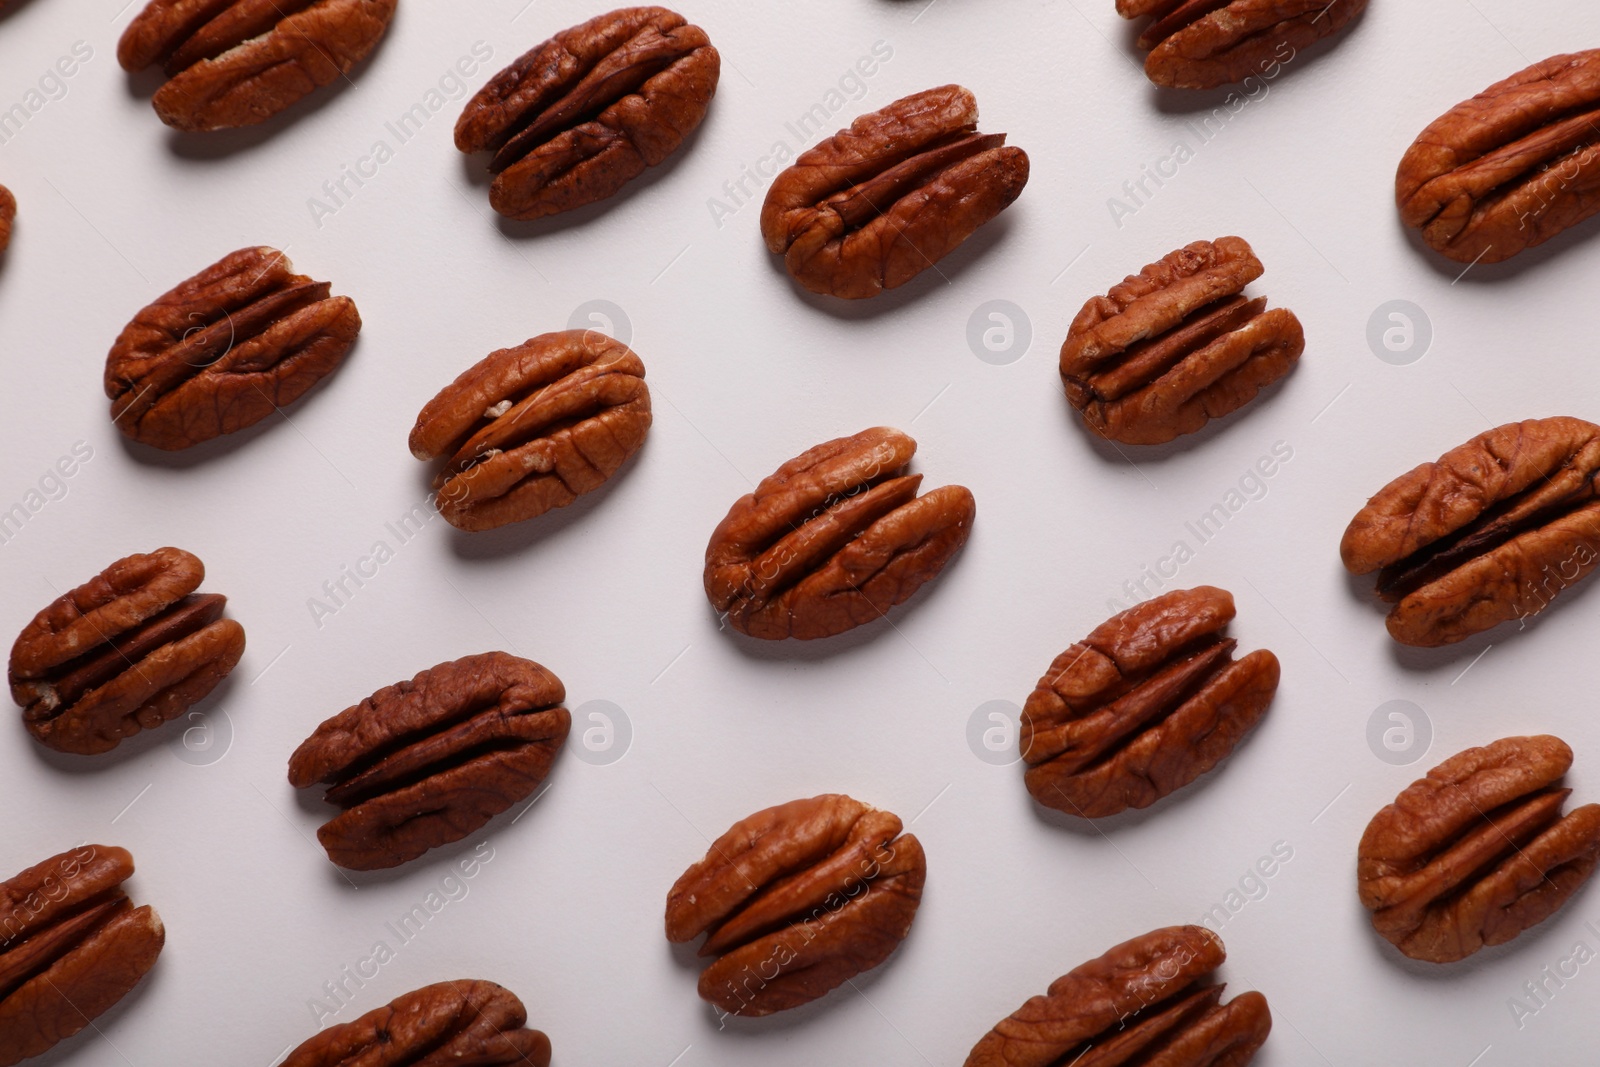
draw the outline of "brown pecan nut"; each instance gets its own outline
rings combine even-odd
[[[0,884],[0,1067],[8,1067],[39,1055],[81,1030],[127,995],[152,967],[164,944],[164,928],[151,906],[134,907],[122,887],[135,868],[126,850],[102,845],[84,845],[35,865]]]
[[[543,334],[513,348],[497,350],[466,371],[424,406],[410,434],[410,449],[419,460],[446,458],[447,465],[435,481],[436,504],[447,521],[461,529],[479,531],[533,518],[602,486],[641,446],[652,419],[644,364],[627,346],[592,329]]]
[[[720,57],[702,28],[688,24],[682,16],[662,7],[632,7],[616,10],[566,30],[526,53],[488,82],[467,104],[455,126],[455,144],[463,154],[492,150],[490,204],[502,216],[522,220],[542,218],[608,198],[649,167],[664,162],[703,121],[720,77]]]
[[[143,729],[153,729],[174,718],[205,697],[237,665],[245,646],[245,631],[235,620],[220,618],[227,599],[219,594],[196,594],[205,572],[200,560],[184,550],[168,547],[118,560],[93,579],[63,595],[39,612],[15,640],[9,662],[9,686],[28,730],[42,744],[59,751],[86,755],[106,752]]]
[[[1060,354],[1060,373],[1070,402],[1098,436],[1129,444],[1159,444],[1200,429],[1212,418],[1222,417],[1248,404],[1263,388],[1287,375],[1305,348],[1300,320],[1288,309],[1267,309],[1266,297],[1248,299],[1240,294],[1246,285],[1260,276],[1264,269],[1247,242],[1234,236],[1198,242],[1172,253],[1085,304],[1072,323]]]
[[[1572,763],[1572,750],[1556,736],[1510,737],[1454,755],[1411,785],[1371,820],[1360,842],[1357,869],[1359,894],[1376,930],[1408,957],[1434,963],[1456,962],[1489,945],[1504,944],[1555,913],[1591,875],[1600,857],[1600,805],[1589,804],[1561,813],[1570,789],[1557,785]]]
[[[490,652],[443,663],[378,692],[322,723],[289,759],[289,780],[297,788],[326,785],[325,799],[343,810],[319,829],[318,837],[334,864],[353,870],[389,869],[419,857],[432,848],[465,838],[536,789],[547,775],[571,727],[562,683],[542,665],[502,652]]]
[[[397,0],[152,0],[125,30],[118,46],[118,61],[125,70],[135,73],[160,64],[168,80],[154,93],[153,106],[163,123],[183,131],[203,131],[252,125],[267,120],[317,89],[343,77],[373,49],[393,18]]]
[[[16,202],[13,194],[4,186],[0,184],[0,253],[3,253],[9,244],[16,212]]]
[[[350,1022],[328,1027],[293,1050],[280,1067],[349,1067],[354,1063],[379,1067],[549,1067],[551,1043],[542,1031],[526,1029],[527,1011],[518,997],[497,984],[480,979],[439,982],[413,991]]]
[[[922,476],[902,474],[916,448],[915,440],[900,431],[881,427],[821,444],[792,459],[734,504],[713,533],[706,552],[704,587],[713,606],[738,631],[762,639],[828,637],[877,619],[939,574],[968,538],[976,511],[973,496],[964,486],[944,486],[917,497]]]
[[[1148,51],[1144,68],[1151,82],[1168,88],[1205,89],[1244,81],[1251,76],[1275,77],[1281,67],[1295,59],[1299,51],[1339,31],[1366,8],[1368,0],[1116,0],[1116,9],[1124,18],[1154,17],[1138,38],[1138,46]]]
[[[1024,782],[1040,804],[1080,817],[1097,818],[1148,805],[1196,780],[1226,758],[1267,712],[1279,682],[1280,664],[1271,651],[1258,650],[1234,661],[1235,640],[1221,634],[1236,613],[1231,593],[1212,586],[1170,592],[1119,613],[1056,658],[1024,705],[1019,745],[1028,766]]]
[[[295,401],[338,366],[353,344],[362,322],[351,298],[329,296],[330,284],[293,273],[289,260],[274,248],[258,247],[236,251],[173,289],[142,310],[122,331],[107,358],[104,381],[114,423],[127,437],[164,450],[179,450],[247,427]]]
[[[1395,479],[1373,496],[1346,528],[1340,550],[1345,567],[1355,575],[1377,571],[1377,593],[1393,605],[1386,622],[1390,635],[1402,644],[1430,647],[1455,642],[1515,618],[1525,624],[1564,589],[1585,577],[1600,558],[1600,427],[1577,418],[1555,417],[1502,425]]]
[[[809,291],[849,299],[868,298],[905,283],[930,268],[1018,198],[1029,177],[1029,159],[1022,149],[1005,146],[1006,135],[977,133],[978,109],[973,93],[958,85],[947,85],[903,98],[855,120],[851,126],[807,151],[773,181],[761,210],[761,229],[769,252],[783,255],[790,275]]]
[[[698,953],[713,958],[698,982],[699,995],[725,1013],[761,1017],[813,1001],[853,977],[882,963],[908,934],[921,899],[926,873],[926,857],[916,837],[902,832],[901,819],[843,795],[828,794],[767,808],[738,822],[677,880],[668,895],[664,921],[669,942],[680,943],[708,934]]]

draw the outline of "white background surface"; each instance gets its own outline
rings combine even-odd
[[[1593,347],[1596,226],[1466,277],[1407,237],[1392,209],[1393,166],[1421,127],[1456,102],[1543,56],[1599,44],[1588,4],[1505,0],[1380,1],[1335,47],[1300,57],[1205,144],[1187,124],[1224,97],[1153,90],[1109,0],[822,0],[688,5],[725,57],[721,86],[705,125],[676,158],[608,204],[539,227],[499,224],[488,210],[481,167],[451,147],[458,95],[320,227],[306,203],[481,40],[494,52],[469,89],[540,40],[601,10],[572,0],[404,1],[386,40],[347,85],[255,132],[183,138],[163,127],[114,57],[123,0],[19,0],[0,22],[0,108],[18,101],[80,39],[94,55],[0,150],[0,176],[21,202],[16,237],[0,272],[0,507],[17,502],[80,440],[94,456],[0,551],[0,634],[14,634],[45,603],[122,555],[173,543],[199,554],[250,645],[207,719],[226,754],[200,767],[175,758],[176,726],[93,761],[49,755],[15,721],[0,740],[0,867],[8,874],[83,840],[130,847],[138,863],[131,893],[164,915],[169,942],[137,993],[45,1061],[95,1067],[220,1062],[265,1067],[318,1028],[311,1003],[446,878],[465,845],[382,875],[341,875],[313,841],[330,809],[287,786],[286,757],[318,722],[376,689],[448,658],[499,647],[545,662],[564,680],[579,721],[543,800],[484,831],[494,859],[331,1019],[345,1022],[407,990],[448,977],[492,978],[519,993],[563,1064],[956,1064],[991,1025],[1063,972],[1130,935],[1199,918],[1280,840],[1294,856],[1223,928],[1230,986],[1265,991],[1276,1019],[1261,1065],[1592,1063],[1600,962],[1582,969],[1519,1029],[1506,1002],[1600,923],[1594,889],[1512,945],[1447,969],[1407,963],[1373,934],[1354,894],[1354,848],[1367,819],[1412,779],[1456,750],[1514,733],[1557,732],[1575,747],[1575,803],[1600,798],[1600,732],[1592,708],[1596,594],[1576,591],[1522,635],[1503,630],[1439,653],[1402,653],[1336,555],[1343,524],[1386,480],[1495,424],[1549,414],[1600,417]],[[1284,663],[1278,701],[1252,740],[1201,786],[1103,830],[1068,827],[1031,804],[1018,768],[987,765],[968,748],[967,721],[985,701],[1021,702],[1055,654],[1109,615],[1108,601],[1184,538],[1196,551],[1168,588],[1216,583],[1236,594],[1241,648],[1271,647]],[[988,129],[1030,152],[1033,178],[1019,202],[931,274],[863,306],[807,297],[762,248],[754,202],[717,224],[707,203],[787,132],[879,40],[894,52],[833,123],[952,79],[975,90]],[[695,993],[696,968],[661,935],[665,890],[716,834],[756,808],[830,790],[900,812],[927,847],[929,886],[912,934],[889,963],[810,1008],[721,1030]],[[971,486],[980,509],[972,541],[941,579],[884,622],[818,645],[765,645],[719,630],[699,584],[705,538],[738,494],[804,447],[878,423],[912,431],[927,483]],[[424,498],[431,471],[409,457],[404,439],[423,401],[487,351],[555,328],[595,298],[625,308],[656,404],[646,447],[612,485],[563,512],[493,534],[461,535],[437,519],[403,547],[384,528]],[[1268,271],[1252,288],[1300,315],[1309,344],[1283,387],[1202,437],[1127,459],[1090,442],[1060,396],[1055,351],[1082,300],[1185,242],[1236,232],[1253,242]],[[358,303],[366,325],[346,366],[280,419],[174,458],[122,443],[99,385],[106,348],[138,307],[231,249],[269,243]],[[1389,299],[1414,300],[1433,321],[1433,348],[1409,367],[1381,363],[1364,339],[1369,314]],[[1432,721],[1432,750],[1408,768],[1380,762],[1365,741],[1368,716],[1389,699],[1412,699]],[[981,362],[965,340],[969,315],[989,299],[1012,300],[1031,318],[1032,348],[1005,367]],[[1294,455],[1208,544],[1185,530],[1280,441]],[[632,749],[609,766],[577,760],[589,700],[614,701],[632,721]],[[396,553],[346,605],[318,625],[307,602],[384,538]],[[1119,228],[1106,202],[1182,139],[1194,156]]]

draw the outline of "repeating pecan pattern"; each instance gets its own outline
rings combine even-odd
[[[881,427],[821,444],[792,459],[734,504],[713,533],[706,552],[704,586],[711,603],[738,631],[762,639],[811,639],[835,635],[880,617],[942,571],[969,536],[975,512],[974,498],[964,486],[943,486],[918,497],[922,476],[902,473],[916,449],[915,440],[900,431]]]
[[[1347,527],[1340,548],[1345,567],[1356,575],[1377,571],[1377,593],[1393,606],[1386,620],[1393,639],[1412,646],[1436,646],[1455,642],[1515,618],[1525,624],[1563,590],[1587,576],[1600,558],[1600,427],[1577,418],[1552,417],[1502,425],[1395,479],[1373,496]]]
[[[902,832],[901,819],[843,795],[829,794],[779,805],[744,818],[712,844],[705,857],[686,870],[668,893],[665,917],[667,938],[677,944],[707,934],[699,955],[713,958],[699,979],[699,995],[729,1015],[764,1016],[813,1001],[849,979],[882,963],[908,934],[920,902],[926,875],[926,857],[916,837]]]
[[[490,203],[499,214],[518,220],[539,219],[608,198],[641,173],[668,158],[703,121],[720,77],[720,56],[703,30],[661,6],[618,9],[566,30],[533,49],[491,79],[467,104],[455,126],[455,144],[464,154],[492,150]]]
[[[1419,231],[1429,247],[1458,262],[1498,263],[1551,238],[1600,211],[1600,49],[1550,58],[1530,66],[1454,107],[1428,126],[1403,156],[1396,175],[1396,198],[1403,223]]]
[[[174,718],[205,697],[237,665],[245,646],[244,630],[235,620],[220,618],[227,600],[223,595],[195,593],[205,575],[202,561],[184,550],[168,547],[118,560],[93,579],[58,598],[35,616],[14,642],[9,663],[9,686],[28,730],[42,744],[59,751],[86,755],[106,752],[143,729],[152,729]]]
[[[1456,754],[1410,786],[1370,821],[1359,846],[1357,873],[1360,898],[1378,932],[1410,958],[1436,963],[1455,962],[1489,946],[1506,943],[1553,914],[1588,880],[1600,858],[1600,805],[1587,804],[1562,814],[1570,789],[1558,785],[1573,759],[1572,750],[1557,737],[1510,737]]]
[[[652,417],[643,361],[625,345],[592,329],[543,334],[513,348],[498,350],[463,373],[422,408],[410,436],[410,449],[419,460],[446,458],[447,464],[435,482],[437,507],[451,524],[465,530],[484,530],[527,519],[566,505],[604,483],[641,447]]]
[[[1116,10],[1125,18],[1153,17],[1138,39],[1138,46],[1148,51],[1144,68],[1151,82],[1169,88],[1206,89],[1244,81],[1251,76],[1275,77],[1278,70],[1317,41],[1340,31],[1366,8],[1368,0],[1116,0]]]
[[[9,244],[16,212],[16,203],[14,195],[4,186],[0,184],[0,253],[4,252]]]
[[[297,788],[326,785],[325,799],[343,810],[319,829],[318,836],[333,863],[354,871],[390,868],[415,859],[434,847],[462,839],[520,800],[532,794],[547,775],[571,727],[562,683],[542,665],[501,652],[488,652],[437,665],[405,681],[384,688],[321,724],[290,758],[288,779]]]
[[[868,298],[905,283],[930,268],[1018,198],[1029,177],[1029,159],[1023,150],[1005,145],[1006,135],[977,133],[978,109],[973,93],[958,85],[947,85],[903,98],[855,120],[850,127],[806,151],[772,182],[761,211],[761,229],[769,251],[784,256],[788,272],[808,291],[851,299]]]
[[[150,906],[134,907],[122,885],[134,872],[132,857],[122,848],[86,844],[35,865],[0,884],[0,1067],[8,1067],[39,1055],[88,1026],[130,992],[151,968],[165,943],[162,922]]]
[[[1305,348],[1301,322],[1286,308],[1267,309],[1266,297],[1245,298],[1241,291],[1264,270],[1248,243],[1234,236],[1198,242],[1173,252],[1084,305],[1072,323],[1060,353],[1060,372],[1068,397],[1093,433],[1128,444],[1160,444],[1197,429],[1248,404],[1262,389],[1288,374]]]
[[[114,423],[128,437],[160,449],[178,450],[248,427],[295,401],[342,362],[361,328],[361,319],[351,298],[329,296],[330,284],[293,273],[289,259],[273,248],[257,247],[238,250],[173,289],[139,312],[122,331],[107,357],[104,381]]]
[[[1235,661],[1236,640],[1222,635],[1236,611],[1229,592],[1204,586],[1165,594],[1116,615],[1056,658],[1024,705],[1019,745],[1027,765],[1026,786],[1039,803],[1075,816],[1097,818],[1148,805],[1194,781],[1223,760],[1264,717],[1279,685],[1280,663],[1269,650],[1257,650]]]
[[[1214,973],[1225,960],[1225,948],[1217,935],[1201,926],[1161,928],[1123,943],[1055,980],[1045,995],[1033,997],[981,1039],[968,1056],[964,1067],[1109,1067],[1134,1064],[1164,1067],[1244,1067],[1269,1036],[1271,1018],[1266,999],[1259,992],[1246,992],[1223,1004],[1224,985],[1213,981]]]
[[[118,44],[118,61],[125,70],[136,73],[159,64],[167,78],[153,96],[154,109],[164,123],[182,131],[203,131],[251,125],[265,121],[317,89],[340,79],[372,51],[394,15],[397,0],[152,0],[129,25]]]

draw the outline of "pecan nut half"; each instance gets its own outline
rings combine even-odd
[[[1388,632],[1401,644],[1429,647],[1456,642],[1514,618],[1525,622],[1545,608],[1564,589],[1585,577],[1600,558],[1600,426],[1575,418],[1555,417],[1502,425],[1395,479],[1373,496],[1347,527],[1339,549],[1346,569],[1357,575],[1378,571],[1377,592],[1393,606],[1387,618]]]
[[[410,450],[420,460],[447,458],[447,465],[435,481],[437,507],[449,523],[464,530],[481,531],[528,519],[573,502],[579,495],[601,487],[641,446],[653,418],[642,360],[624,344],[592,329],[543,334],[513,348],[497,350],[466,371],[424,406],[410,434]]]
[[[1555,913],[1591,875],[1600,857],[1600,805],[1589,804],[1561,813],[1570,789],[1557,785],[1572,763],[1572,751],[1560,738],[1545,736],[1507,738],[1456,754],[1407,788],[1369,822],[1358,849],[1357,875],[1360,898],[1377,932],[1410,958],[1436,963],[1455,962],[1489,946],[1505,943]]]
[[[1069,399],[1093,433],[1126,444],[1159,444],[1201,429],[1210,419],[1225,416],[1251,402],[1262,389],[1288,374],[1304,349],[1304,332],[1297,317],[1285,308],[1267,309],[1267,298],[1245,299],[1241,291],[1264,270],[1248,243],[1234,236],[1188,245],[1147,266],[1103,295],[1088,300],[1075,318],[1060,352],[1060,373]]]
[[[490,652],[443,663],[381,690],[322,723],[289,759],[289,780],[297,788],[326,785],[325,799],[343,810],[317,830],[319,839],[334,864],[355,871],[395,867],[475,832],[492,818],[534,792],[547,775],[571,725],[562,683],[542,665],[502,652]]]
[[[361,319],[351,298],[329,296],[330,284],[293,273],[289,259],[272,248],[258,247],[236,251],[173,289],[142,310],[122,331],[108,355],[103,382],[115,425],[129,438],[167,451],[179,450],[248,427],[295,401],[342,362],[361,328]]]
[[[1271,651],[1257,650],[1235,661],[1236,640],[1221,634],[1236,613],[1231,593],[1211,586],[1166,593],[1116,615],[1056,658],[1024,705],[1019,745],[1028,767],[1024,783],[1037,802],[1075,816],[1097,818],[1147,806],[1196,780],[1226,758],[1266,714],[1279,682],[1280,664]]]
[[[152,967],[165,942],[162,922],[150,905],[134,907],[122,886],[134,871],[133,859],[125,849],[100,845],[84,845],[35,865],[0,884],[0,1067],[8,1067],[41,1054],[83,1029],[127,995]]]
[[[686,870],[668,893],[664,920],[669,941],[679,944],[707,934],[698,954],[714,958],[699,977],[698,995],[728,1014],[762,1017],[816,1000],[849,979],[882,963],[908,934],[921,899],[926,873],[926,857],[916,837],[902,832],[901,819],[843,795],[828,794],[771,807],[741,820],[711,845],[704,858]]]
[[[1067,1065],[1159,1064],[1163,1067],[1244,1067],[1270,1034],[1271,1018],[1266,999],[1259,992],[1245,992],[1224,1005],[1221,1001],[1226,985],[1213,982],[1213,974],[1226,958],[1223,943],[1213,932],[1200,926],[1164,927],[1123,943],[1055,980],[1045,995],[1033,997],[981,1039],[965,1060],[965,1067],[1063,1067]]]
[[[152,0],[128,26],[118,44],[118,61],[125,70],[135,73],[160,64],[168,80],[154,93],[153,105],[162,122],[182,131],[203,131],[246,126],[263,122],[317,89],[343,77],[375,48],[394,15],[397,0]]]
[[[220,618],[227,599],[219,594],[196,594],[205,572],[200,560],[184,550],[168,547],[118,560],[93,579],[58,598],[35,616],[14,642],[9,663],[9,684],[28,731],[43,745],[59,751],[83,755],[104,753],[143,729],[153,729],[178,716],[205,697],[237,665],[245,646],[244,630],[235,620]]]
[[[1022,149],[1005,146],[1006,135],[977,133],[978,109],[973,93],[958,85],[948,85],[911,95],[856,119],[849,128],[808,150],[774,180],[765,198],[759,223],[769,252],[783,255],[790,275],[809,291],[849,299],[867,298],[901,285],[930,268],[1018,198],[1029,177],[1029,158]]]
[[[14,195],[4,186],[0,184],[0,253],[4,252],[9,244],[16,212],[16,203]]]
[[[1368,0],[1116,0],[1116,9],[1124,18],[1154,17],[1138,38],[1138,46],[1148,51],[1144,68],[1152,83],[1168,88],[1205,89],[1241,82],[1253,75],[1271,77],[1303,49],[1339,31],[1365,9]]]
[[[913,595],[921,585],[937,576],[968,539],[975,514],[974,496],[963,486],[943,486],[917,497],[922,476],[902,474],[916,448],[915,440],[900,431],[881,427],[821,444],[792,459],[734,504],[713,533],[706,552],[704,587],[713,606],[738,631],[761,639],[812,639],[835,635],[874,620]]]
[[[345,1067],[357,1063],[381,1067],[466,1067],[549,1067],[551,1043],[542,1031],[526,1029],[527,1011],[518,997],[498,984],[480,979],[439,982],[410,992],[350,1022],[328,1027],[293,1050],[279,1067]]]
[[[455,126],[455,144],[462,153],[492,151],[490,201],[495,211],[514,220],[539,219],[611,197],[632,179],[670,156],[703,121],[720,77],[720,57],[704,31],[665,7],[633,7],[616,10],[564,31],[531,50],[493,77],[467,104]]]

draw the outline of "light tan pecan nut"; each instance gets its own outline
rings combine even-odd
[[[1553,914],[1588,880],[1600,858],[1600,805],[1588,804],[1561,814],[1570,790],[1557,785],[1572,763],[1572,750],[1557,737],[1510,737],[1456,754],[1411,785],[1371,820],[1359,844],[1357,872],[1359,894],[1377,932],[1410,958],[1436,963],[1455,962],[1489,946],[1506,943]]]
[[[720,56],[703,30],[661,6],[618,9],[566,30],[533,49],[491,79],[467,104],[455,126],[455,144],[464,154],[492,150],[490,203],[499,214],[518,220],[539,219],[608,198],[649,167],[664,162],[703,121],[720,77]]]
[[[1117,0],[1116,10],[1126,18],[1154,17],[1138,38],[1138,46],[1148,51],[1144,68],[1151,82],[1168,88],[1205,89],[1245,81],[1252,76],[1272,79],[1304,49],[1341,30],[1367,7],[1367,0]]]
[[[0,184],[0,253],[4,253],[10,242],[16,211],[16,203],[14,195],[4,186]]]
[[[411,451],[419,460],[447,459],[446,467],[435,481],[437,507],[452,525],[475,532],[533,518],[600,487],[641,447],[652,418],[643,362],[626,345],[594,330],[571,330],[538,336],[518,346],[494,352],[462,374],[424,406],[410,434]]]
[[[129,993],[152,967],[164,944],[164,928],[151,906],[134,907],[122,887],[135,868],[126,850],[102,845],[83,845],[35,865],[0,884],[0,1067],[8,1067],[41,1054],[85,1028]]]
[[[916,837],[902,833],[901,819],[843,795],[827,794],[766,809],[738,822],[677,880],[668,895],[664,921],[669,942],[682,943],[707,934],[699,955],[714,957],[699,979],[699,995],[725,1013],[761,1017],[813,1001],[853,977],[882,963],[908,934],[921,899],[926,873],[926,857]]]
[[[126,71],[137,72],[159,64],[169,79],[154,93],[153,106],[163,123],[183,131],[202,131],[254,125],[284,110],[318,88],[342,78],[373,50],[394,15],[397,0],[152,0],[129,25],[118,44],[118,61]]]

